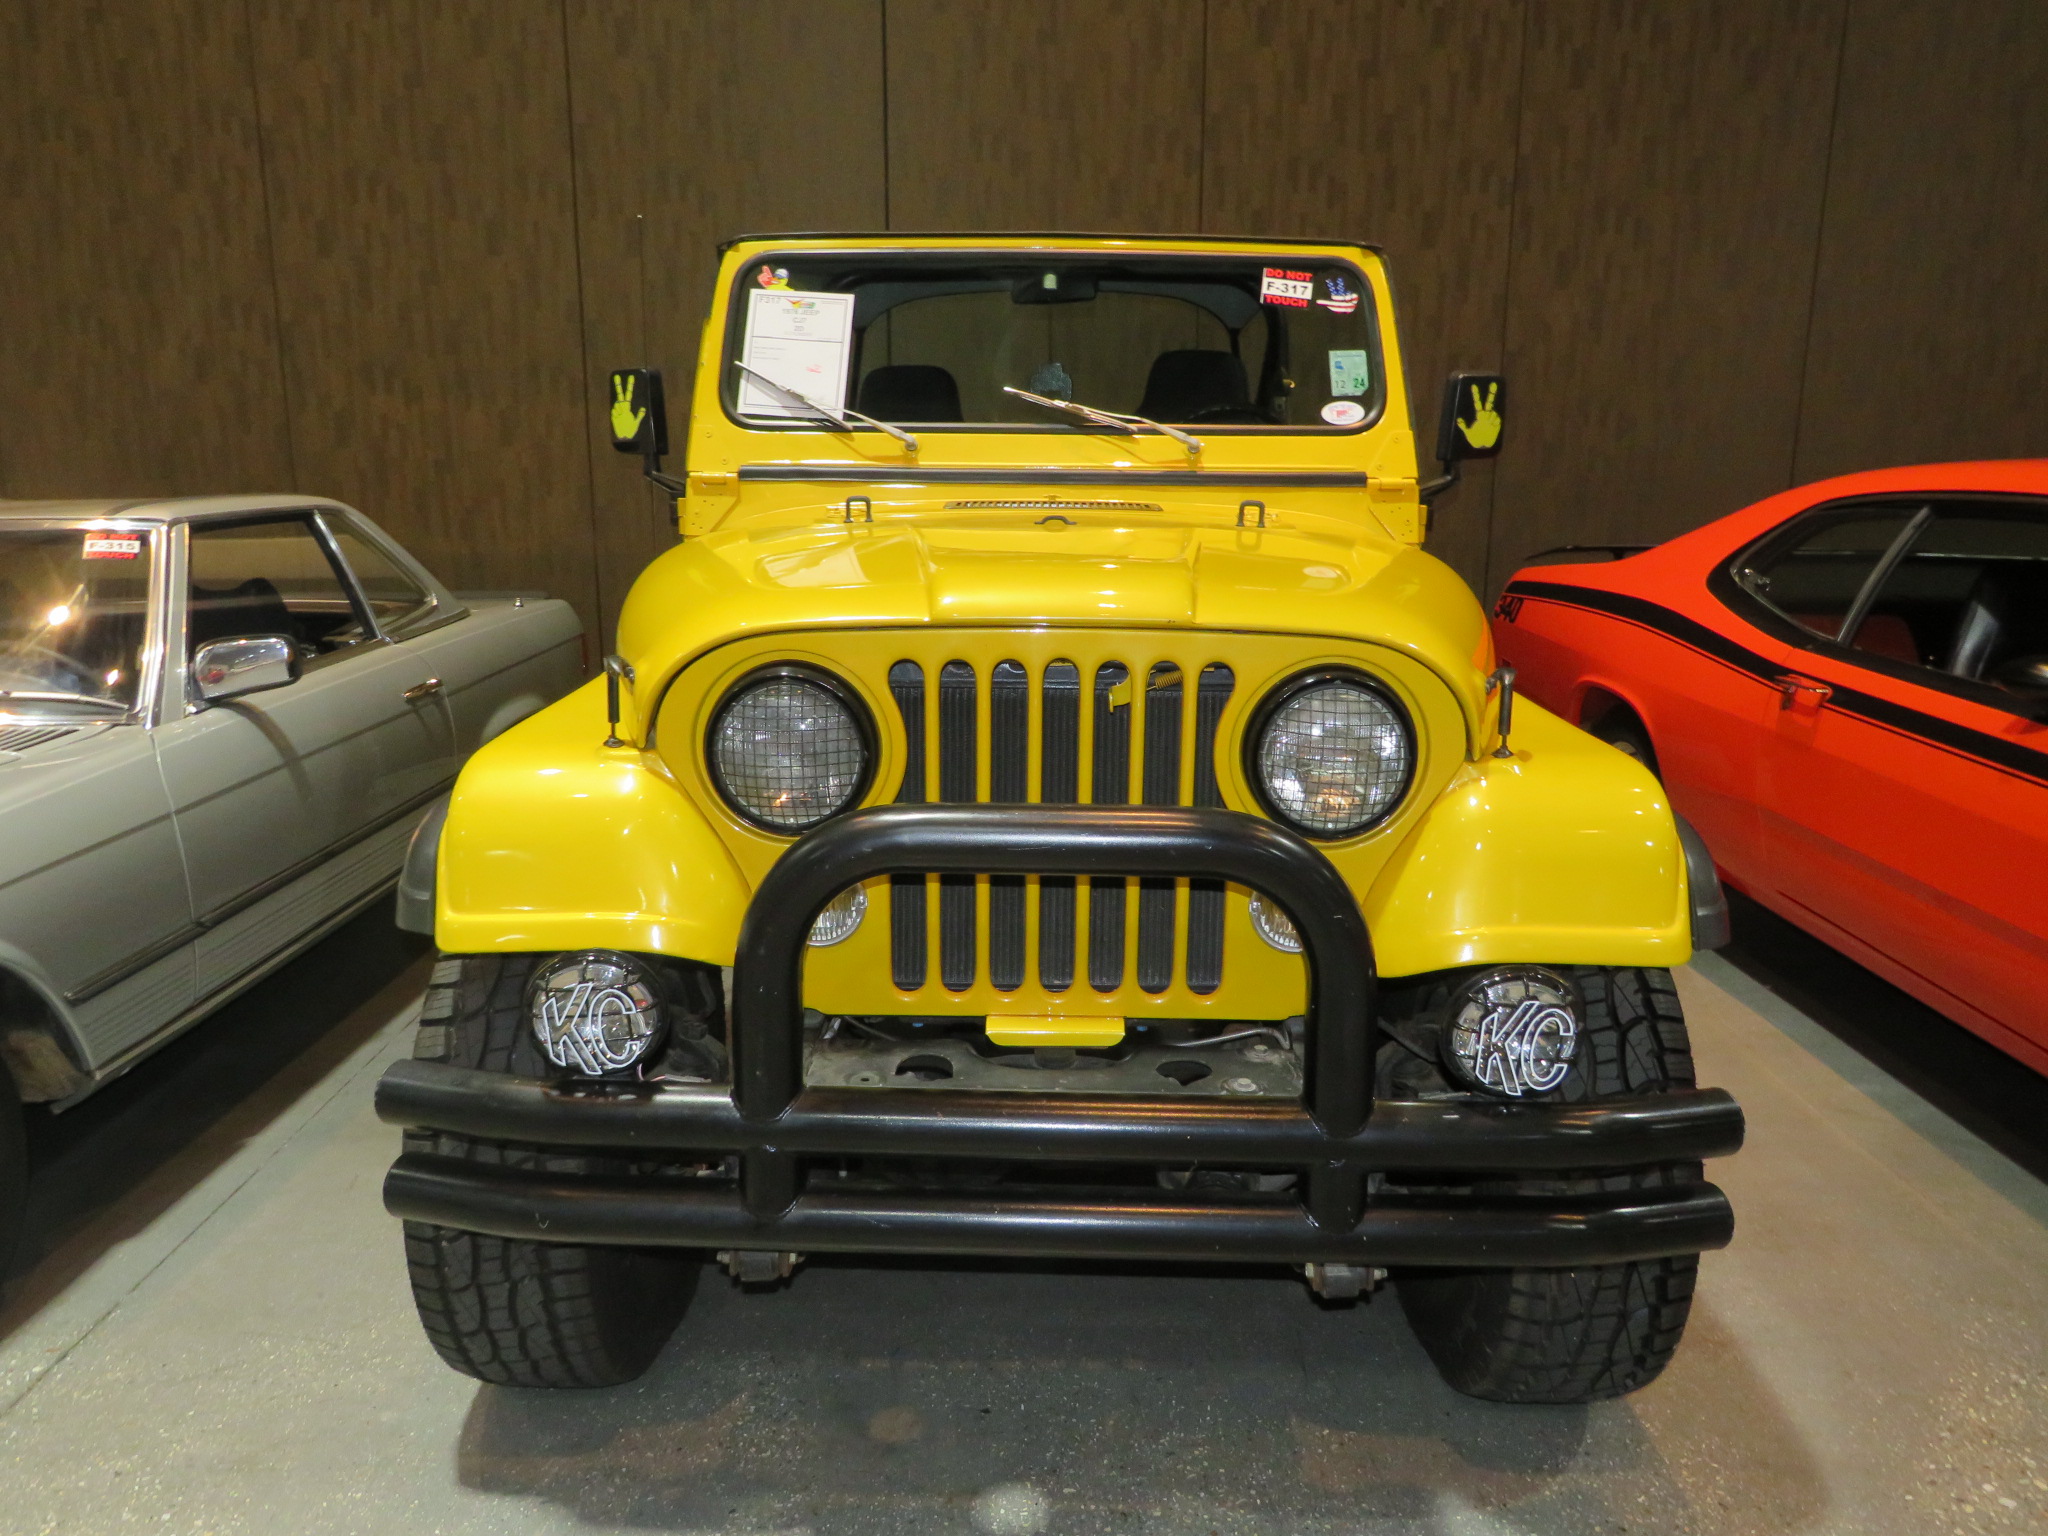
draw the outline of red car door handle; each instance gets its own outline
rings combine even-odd
[[[1832,697],[1832,689],[1830,685],[1794,674],[1786,674],[1774,679],[1774,684],[1781,693],[1781,708],[1790,709],[1803,702],[1809,703],[1816,708]]]

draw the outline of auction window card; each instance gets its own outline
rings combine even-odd
[[[745,366],[831,410],[844,408],[854,309],[853,294],[815,293],[776,287],[749,290],[742,357]],[[739,375],[738,408],[743,415],[800,418],[809,414],[803,405],[784,396],[747,373]]]

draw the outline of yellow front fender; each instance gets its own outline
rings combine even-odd
[[[459,953],[547,951],[595,948],[670,954],[728,965],[750,892],[722,842],[650,753],[601,745],[607,733],[603,681],[595,681],[497,737],[474,755],[457,781],[437,858],[435,939],[441,949]]]
[[[1691,957],[1691,909],[1681,841],[1660,784],[1642,765],[1524,699],[1514,709],[1511,758],[1484,756],[1460,767],[1417,826],[1379,872],[1363,905],[1382,974],[1396,977],[1473,964],[1516,962],[1670,967]]]
[[[1373,879],[1362,903],[1382,975],[1398,977],[1469,965],[1512,962],[1673,966],[1691,955],[1690,905],[1682,849],[1662,788],[1639,764],[1530,703],[1516,708],[1513,757],[1463,764]],[[455,789],[437,860],[436,939],[447,952],[543,952],[610,947],[729,964],[752,891],[725,844],[653,755],[631,748],[605,749],[604,686],[595,681],[490,742],[471,759]],[[1236,973],[1265,954],[1246,931],[1236,935]]]

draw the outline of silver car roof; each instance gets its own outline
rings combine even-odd
[[[217,495],[159,498],[96,498],[33,500],[0,500],[0,522],[12,519],[79,519],[120,518],[146,521],[175,522],[226,514],[313,506],[343,508],[344,504],[325,497],[280,493],[265,495]]]

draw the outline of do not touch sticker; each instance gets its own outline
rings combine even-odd
[[[101,559],[120,559],[125,560],[138,558],[142,547],[142,538],[139,533],[123,531],[89,532],[84,539],[83,558],[88,560]]]
[[[1313,275],[1311,271],[1276,268],[1264,268],[1262,272],[1259,295],[1262,302],[1293,307],[1309,307],[1314,295]]]

